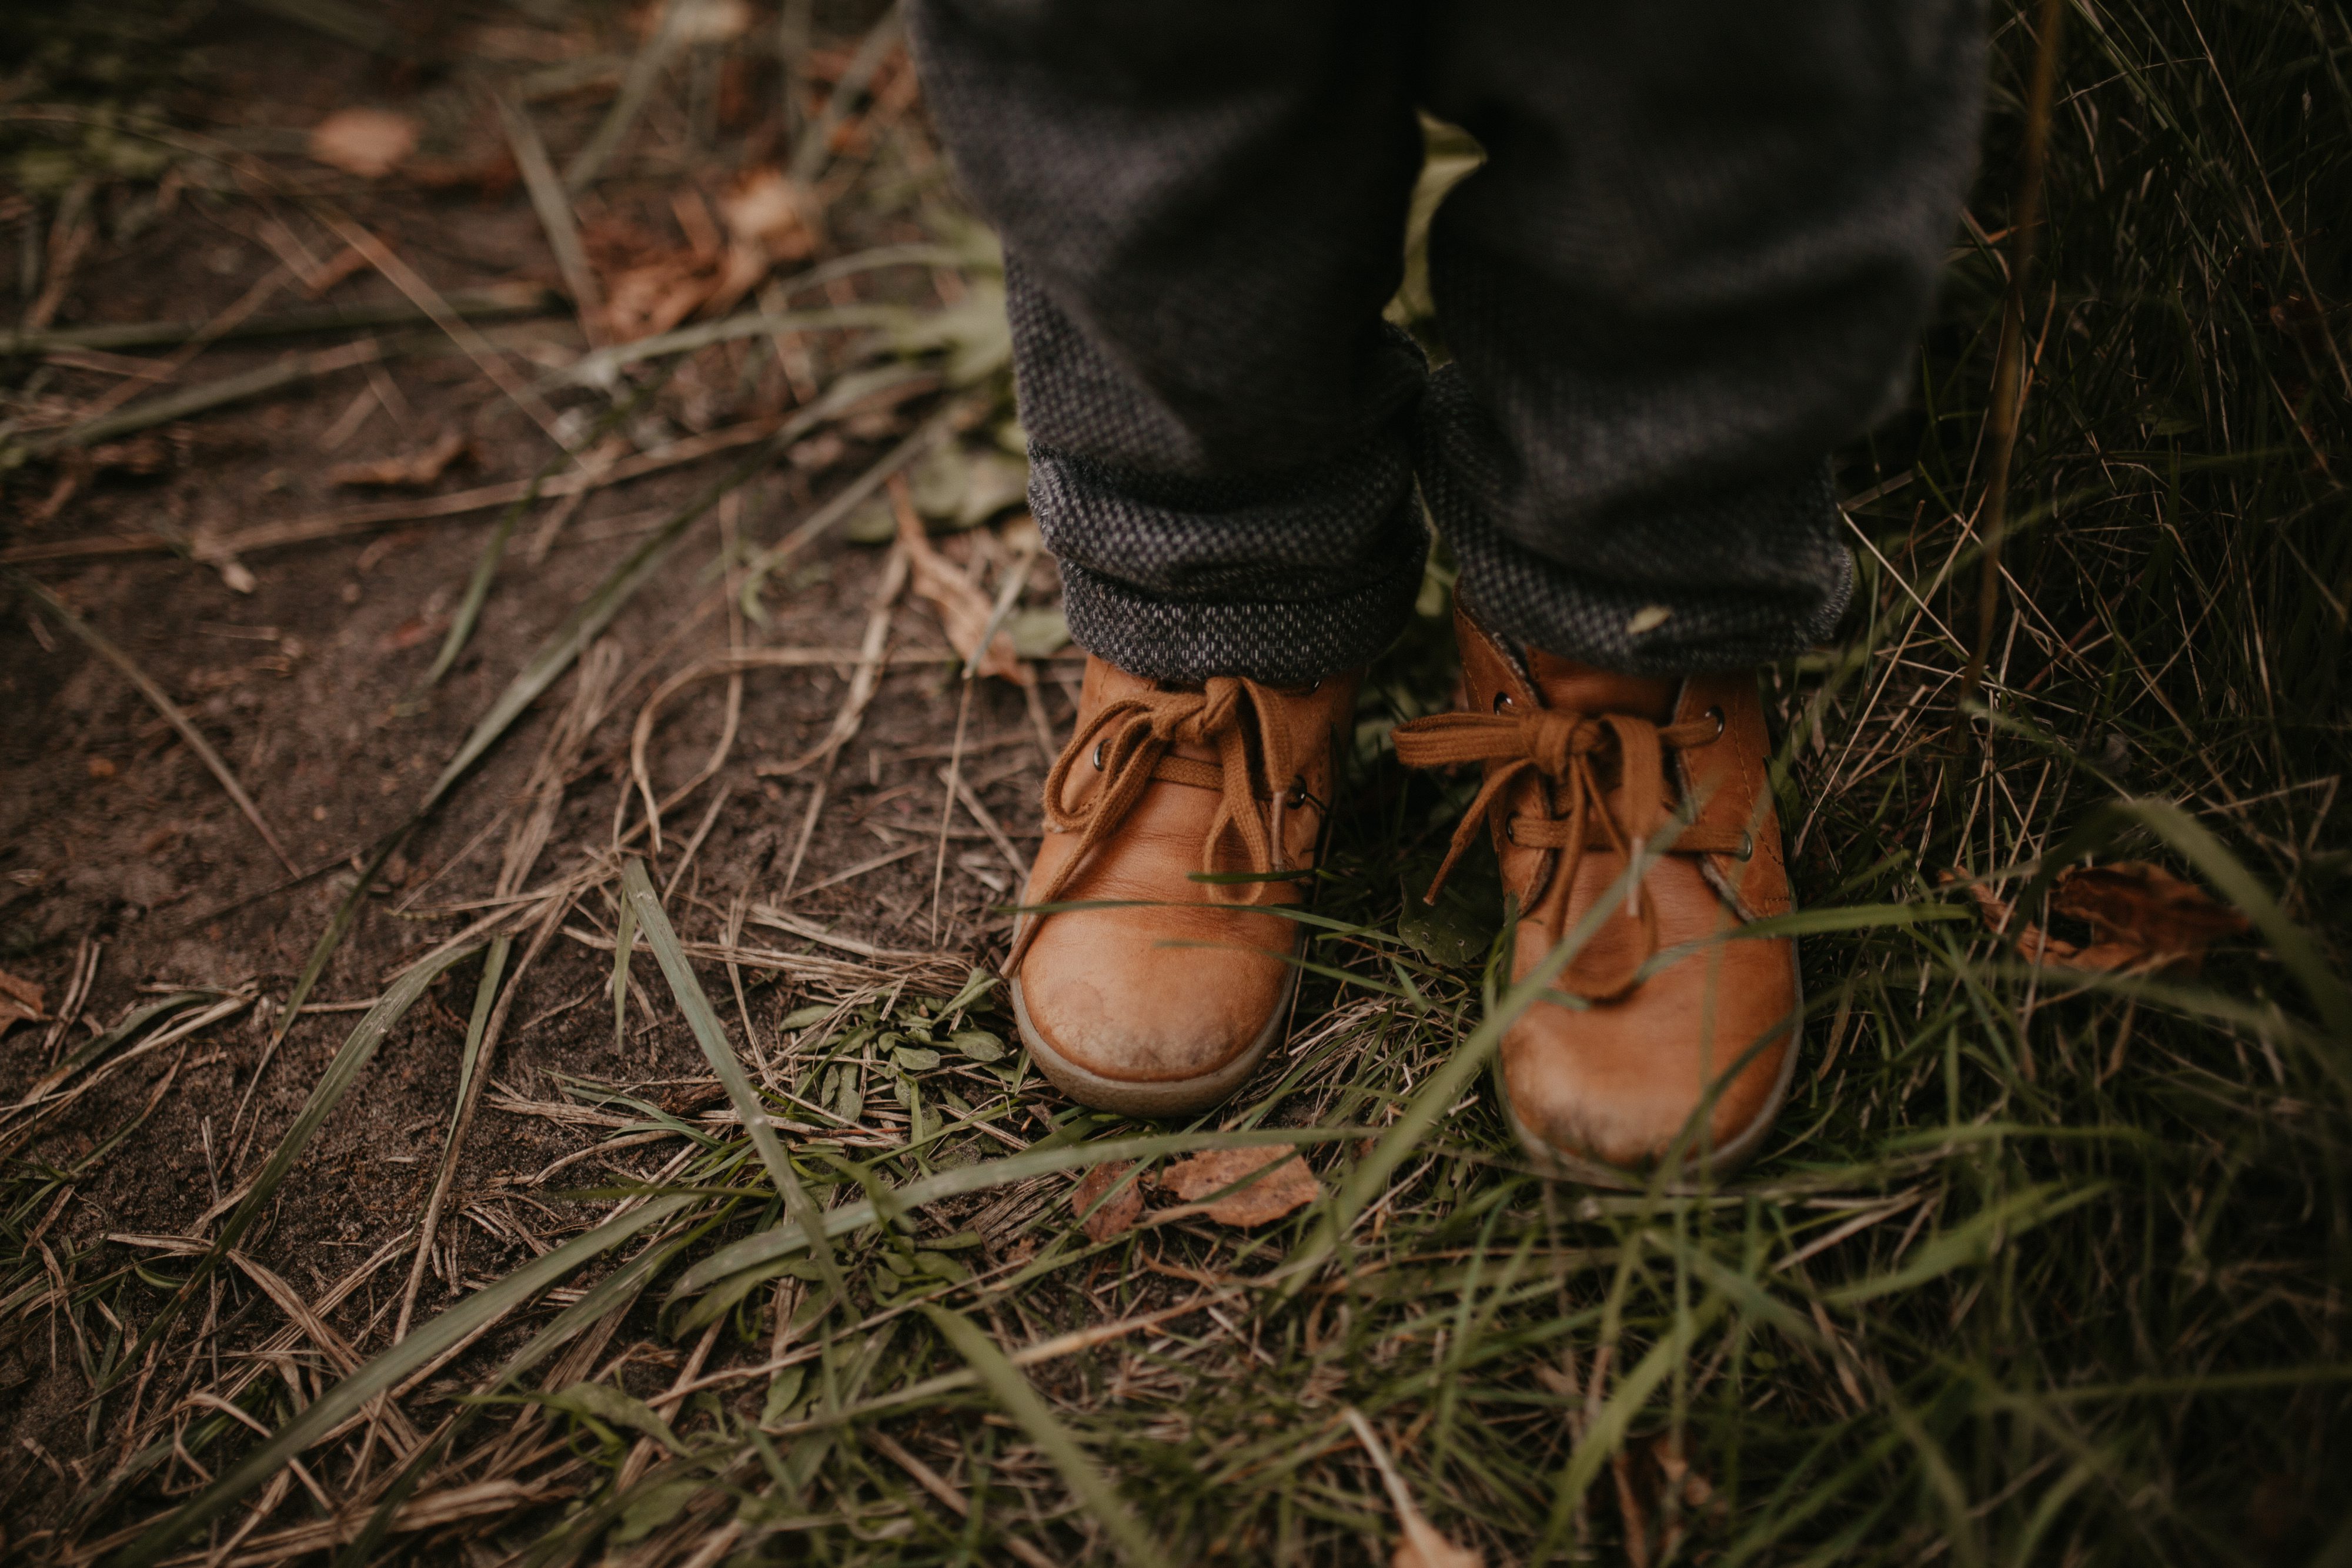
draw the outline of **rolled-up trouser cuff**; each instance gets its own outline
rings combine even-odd
[[[1841,538],[1834,491],[1826,461],[1809,463],[1776,478],[1667,498],[1648,498],[1623,515],[1562,527],[1445,376],[1441,374],[1424,408],[1421,475],[1423,496],[1455,559],[1460,600],[1484,626],[1531,646],[1615,672],[1661,677],[1748,667],[1792,656],[1831,637],[1851,596],[1854,565]],[[1532,513],[1517,529],[1497,522],[1518,509]]]
[[[1391,643],[1408,619],[1422,580],[1422,552],[1412,552],[1389,576],[1337,597],[1298,600],[1229,600],[1212,603],[1160,599],[1065,560],[1061,563],[1065,609],[1073,639],[1079,646],[1129,673],[1150,679],[1184,681],[1234,674],[1277,686],[1303,684],[1365,664]]]
[[[1766,597],[1741,591],[1663,591],[1654,586],[1634,588],[1575,577],[1496,530],[1456,518],[1444,524],[1461,571],[1456,590],[1465,607],[1486,627],[1532,647],[1626,674],[1664,677],[1750,667],[1794,656],[1832,638],[1851,596],[1855,570],[1849,552],[1832,543],[1821,559],[1822,580],[1815,591]]]
[[[1211,477],[1120,470],[1070,455],[1033,438],[1030,499],[1049,547],[1060,561],[1070,633],[1080,646],[1138,676],[1184,682],[1233,674],[1276,685],[1301,684],[1361,665],[1386,648],[1406,623],[1422,580],[1429,534],[1413,495],[1409,432],[1403,420],[1344,456],[1277,472]]]

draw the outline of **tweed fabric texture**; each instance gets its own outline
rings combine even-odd
[[[1799,0],[1777,8],[1685,0],[1604,8],[1544,0],[908,0],[918,68],[961,183],[1003,236],[1021,412],[1033,443],[1032,505],[1063,568],[1074,637],[1137,674],[1296,681],[1365,662],[1408,618],[1424,553],[1421,498],[1454,552],[1465,597],[1496,631],[1554,652],[1641,674],[1669,674],[1749,664],[1795,652],[1830,631],[1851,587],[1823,456],[1881,413],[1897,394],[1974,158],[1982,60],[1981,0]],[[1432,379],[1412,342],[1380,318],[1402,275],[1401,239],[1420,161],[1419,108],[1470,131],[1486,158],[1436,209],[1427,255],[1448,365]]]

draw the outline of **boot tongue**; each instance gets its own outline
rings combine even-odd
[[[1678,683],[1669,679],[1641,677],[1607,671],[1530,648],[1525,653],[1533,683],[1549,709],[1594,715],[1612,713],[1636,716],[1664,726],[1672,720]]]

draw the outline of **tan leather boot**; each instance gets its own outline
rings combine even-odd
[[[1601,904],[1613,904],[1546,995],[1519,1018],[1501,1042],[1497,1076],[1511,1124],[1538,1165],[1555,1174],[1605,1186],[1635,1185],[1674,1150],[1676,1176],[1725,1174],[1753,1152],[1779,1112],[1792,1068],[1801,996],[1792,939],[1723,939],[1742,925],[1793,908],[1767,771],[1769,744],[1752,673],[1660,680],[1614,674],[1529,649],[1523,659],[1456,608],[1467,709],[1400,726],[1396,752],[1409,767],[1482,763],[1486,779],[1439,873],[1439,883],[1483,827],[1490,832],[1517,909],[1514,978],[1526,977]],[[1635,855],[1648,867],[1630,886],[1618,887]]]
[[[1357,672],[1290,691],[1221,676],[1195,690],[1148,681],[1089,658],[1074,735],[1045,781],[1045,835],[1024,895],[1027,906],[1118,900],[1124,907],[1079,908],[1023,915],[1007,966],[1017,1023],[1036,1063],[1048,1079],[1081,1103],[1129,1114],[1168,1117],[1211,1106],[1240,1087],[1284,1030],[1297,978],[1301,927],[1259,906],[1299,901],[1302,885],[1278,873],[1311,870],[1318,858],[1336,775],[1338,742],[1352,727]],[[1259,877],[1221,883],[1191,880],[1202,871]]]

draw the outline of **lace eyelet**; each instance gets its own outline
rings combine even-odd
[[[1516,815],[1506,819],[1503,827],[1504,838],[1515,847],[1518,846],[1516,835]]]
[[[1098,771],[1104,770],[1106,764],[1106,741],[1098,740],[1092,751],[1091,761],[1093,768]]]
[[[1727,730],[1727,721],[1724,710],[1718,706],[1711,706],[1706,712],[1705,716],[1712,717],[1716,726],[1714,739],[1720,739]]]
[[[1295,775],[1284,803],[1287,809],[1296,809],[1307,803],[1309,796],[1302,775]]]
[[[1753,858],[1755,845],[1752,833],[1743,830],[1741,846],[1737,857],[1740,862],[1748,862]]]
[[[1493,711],[1498,715],[1516,706],[1513,697],[1507,692],[1498,691],[1493,700]]]

